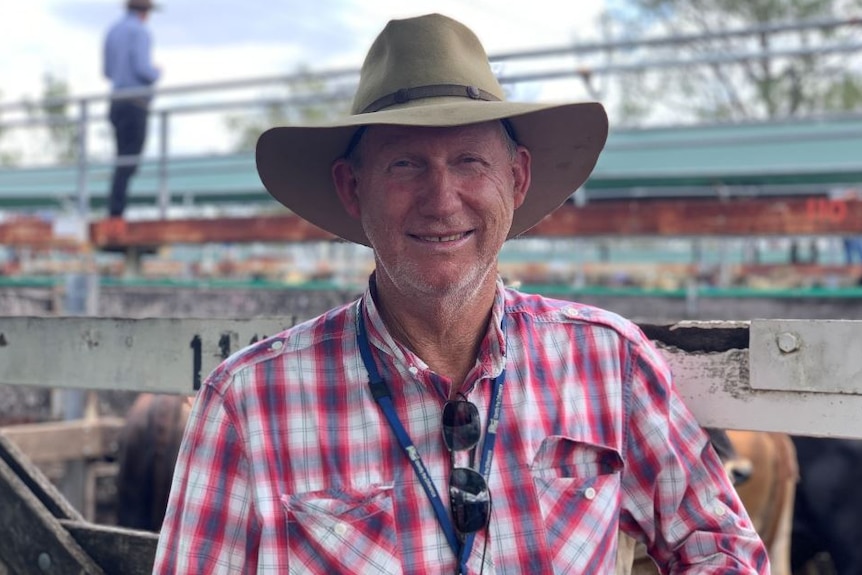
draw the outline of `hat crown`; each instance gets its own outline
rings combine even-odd
[[[439,14],[432,14],[413,18],[390,21],[374,41],[362,66],[359,83],[352,107],[352,114],[361,114],[381,98],[414,88],[429,86],[463,86],[484,91],[500,100],[504,100],[504,93],[492,70],[486,53],[478,38],[470,29],[455,20]],[[419,100],[385,106],[389,109],[398,107],[422,105],[435,98],[423,98]]]
[[[156,10],[159,6],[154,4],[152,0],[127,0],[126,5],[128,9],[143,10],[148,11],[152,10]]]

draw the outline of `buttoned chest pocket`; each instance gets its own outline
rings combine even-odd
[[[588,566],[586,562],[595,558],[594,549],[599,545],[608,545],[616,538],[620,477],[623,466],[622,458],[615,449],[587,443],[563,436],[551,436],[543,441],[531,465],[531,472],[545,526],[545,530],[556,573],[579,572]],[[590,570],[598,566],[590,564]],[[601,569],[592,572],[606,572]]]
[[[397,551],[397,533],[394,515],[391,486],[374,486],[360,489],[342,488],[282,496],[281,500],[287,516],[290,557],[290,573],[373,573],[400,574],[402,570]]]

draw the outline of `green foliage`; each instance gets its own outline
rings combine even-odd
[[[663,67],[641,73],[637,82],[621,77],[619,84],[622,93],[619,109],[622,123],[637,123],[670,115],[679,120],[704,121],[768,119],[833,112],[862,110],[862,55],[851,52],[818,52],[818,48],[856,43],[861,28],[858,23],[843,26],[811,27],[798,30],[701,39],[690,43],[638,50],[636,60],[645,62],[705,58],[734,54],[755,54],[764,56],[737,62],[717,62],[676,67]],[[798,22],[846,18],[862,9],[862,0],[618,0],[608,15],[618,36],[628,38],[709,34],[729,30]],[[788,57],[776,56],[775,51],[810,49],[810,54]]]
[[[4,150],[0,150],[0,166],[12,166],[17,163],[17,159],[13,153]],[[0,142],[2,142],[4,134],[3,126],[2,121],[2,111],[0,111]],[[0,91],[0,101],[2,101],[2,91]]]
[[[304,70],[300,71],[288,78],[279,93],[270,98],[260,109],[256,109],[244,114],[235,114],[225,118],[225,124],[233,136],[235,151],[252,151],[260,134],[270,127],[297,124],[310,124],[321,123],[346,114],[349,108],[349,103],[346,98],[332,97],[333,88],[321,79],[307,74]]]
[[[77,126],[69,121],[67,114],[68,102],[66,101],[70,95],[70,90],[67,82],[49,74],[44,77],[43,112],[52,122],[48,128],[56,159],[61,162],[73,161],[76,157]]]
[[[68,113],[70,90],[67,82],[50,74],[46,74],[43,78],[43,90],[41,99],[37,102],[27,102],[27,113],[30,118],[40,120],[45,123],[46,136],[46,145],[42,148],[48,157],[41,159],[62,163],[67,163],[75,160],[77,156],[77,126]]]

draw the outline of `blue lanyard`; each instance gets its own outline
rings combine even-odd
[[[382,410],[399,442],[412,465],[431,503],[444,534],[459,563],[460,573],[467,573],[466,565],[476,533],[471,533],[466,536],[462,546],[459,541],[457,535],[441,499],[419,454],[395,410],[388,387],[380,375],[372,355],[366,331],[362,302],[357,305],[357,341],[362,359],[369,376],[369,385],[372,395]],[[505,378],[505,368],[494,380],[480,462],[480,470],[487,482],[489,478],[495,440],[502,412],[502,388]],[[501,326],[505,334],[505,315]]]

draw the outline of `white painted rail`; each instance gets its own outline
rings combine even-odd
[[[200,381],[228,355],[253,341],[279,332],[294,324],[294,317],[276,317],[249,319],[142,319],[75,317],[50,318],[32,317],[0,317],[0,384],[27,385],[55,388],[76,388],[101,390],[118,389],[134,391],[193,394]]]
[[[685,331],[698,337],[685,336],[669,343],[660,336],[653,337],[674,370],[677,388],[702,425],[735,429],[779,431],[803,435],[862,437],[862,321],[824,320],[754,320],[750,322],[683,322],[665,329],[670,333]],[[293,317],[241,319],[139,319],[76,317],[58,318],[0,317],[0,384],[26,385],[58,388],[111,389],[188,394],[223,358],[258,338],[276,333],[294,324]],[[747,336],[719,349],[680,348],[680,340],[697,339],[728,327]]]

